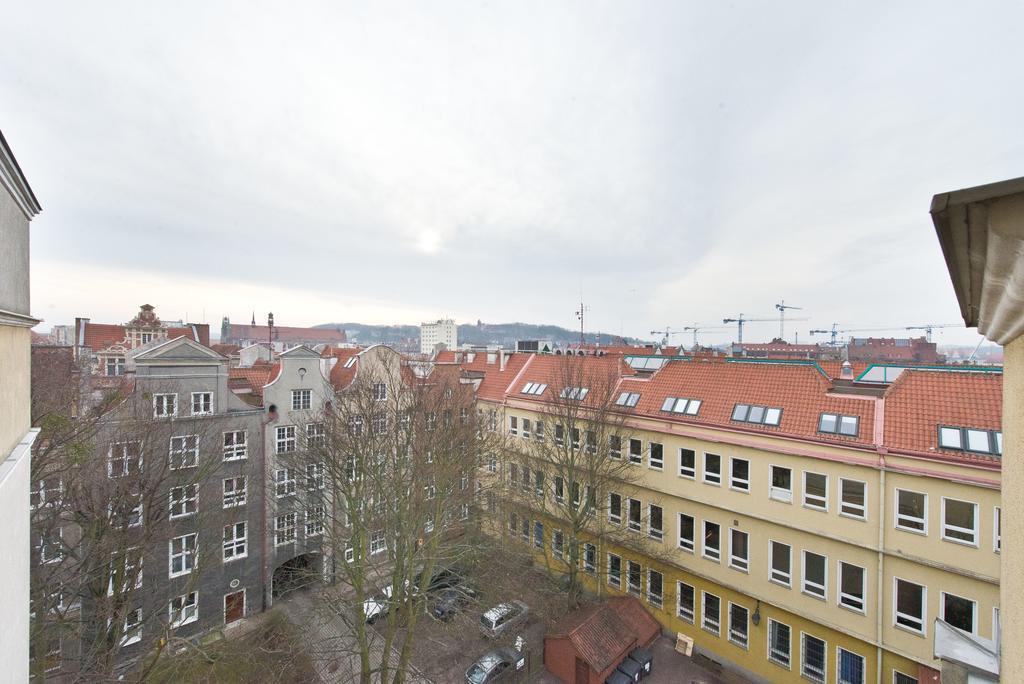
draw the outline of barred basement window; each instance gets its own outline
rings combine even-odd
[[[608,584],[613,587],[617,588],[621,588],[621,557],[615,554],[609,553],[608,556]]]
[[[826,670],[826,643],[819,638],[804,634],[801,641],[801,676],[817,684],[825,684]]]
[[[661,572],[648,569],[648,584],[647,601],[653,606],[660,609],[663,605],[663,576]]]
[[[640,564],[633,561],[627,561],[627,570],[628,592],[636,596],[641,596],[641,588],[642,581],[641,568]]]
[[[711,633],[717,636],[720,634],[720,617],[721,599],[715,595],[703,592],[702,628]]]
[[[692,624],[694,623],[695,609],[695,587],[677,580],[677,616],[681,619]]]
[[[769,634],[768,657],[770,661],[789,670],[791,661],[791,631],[788,625],[769,619]]]
[[[746,649],[748,645],[748,611],[745,607],[735,604],[730,604],[729,641],[734,644],[742,648]]]
[[[865,657],[839,647],[838,651],[837,678],[838,684],[865,684]]]

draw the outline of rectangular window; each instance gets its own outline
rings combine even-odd
[[[246,480],[245,475],[233,478],[228,478],[223,480],[223,507],[227,508],[244,505],[246,502]]]
[[[154,417],[173,417],[177,415],[177,394],[153,394],[154,410]]]
[[[523,466],[521,470],[522,475],[521,480],[521,487],[525,492],[529,493],[532,489],[532,476],[530,468],[527,466]]]
[[[123,477],[140,471],[142,463],[140,442],[126,442],[112,443],[109,448],[108,457],[108,477],[112,478]]]
[[[620,459],[621,457],[622,444],[621,437],[617,435],[611,435],[609,438],[609,458],[616,459]]]
[[[193,533],[173,538],[169,543],[169,577],[175,577],[191,573],[195,563],[197,534]]]
[[[704,466],[703,481],[708,484],[721,485],[721,456],[714,454],[704,453]]]
[[[223,433],[224,440],[223,457],[224,461],[240,460],[247,458],[247,433],[242,429],[237,431],[229,431]]]
[[[1001,548],[1001,507],[994,507],[994,522],[993,533],[994,539],[993,543],[995,552],[1000,554]]]
[[[662,470],[664,465],[663,448],[663,444],[651,442],[650,444],[649,459],[649,467],[658,470]]]
[[[383,552],[387,549],[385,536],[383,530],[379,530],[371,533],[370,544],[370,552],[372,556]]]
[[[978,538],[978,504],[942,497],[943,521],[942,536],[943,540],[977,546]]]
[[[896,489],[895,527],[902,530],[927,534],[927,494],[908,490]]]
[[[621,495],[612,491],[609,495],[609,499],[608,518],[610,523],[617,525],[621,523],[622,510],[622,502]]]
[[[317,505],[305,511],[305,525],[304,530],[306,538],[318,536],[323,532],[324,526],[324,522],[326,510],[324,505]]]
[[[636,499],[627,499],[628,515],[628,527],[630,530],[639,532],[641,529],[642,505],[640,501]]]
[[[124,357],[107,357],[105,361],[106,376],[119,376],[124,375],[125,365],[125,361]]]
[[[212,398],[212,393],[208,392],[193,392],[191,395],[191,411],[192,415],[208,415],[213,413]]]
[[[840,514],[846,516],[864,520],[866,517],[866,483],[859,481],[840,478],[840,487],[841,501]]]
[[[926,618],[925,614],[926,598],[926,587],[894,577],[895,588],[894,607],[894,624],[919,634],[925,634]]]
[[[168,616],[170,620],[172,630],[190,623],[195,623],[199,617],[199,592],[193,592],[172,599],[168,608]]]
[[[695,587],[677,580],[677,616],[681,619],[693,625],[695,613]]]
[[[296,538],[296,530],[297,514],[293,512],[275,518],[275,546],[278,546],[294,542]]]
[[[653,539],[660,541],[664,538],[663,521],[663,512],[662,507],[651,504],[648,509],[649,513],[648,518],[648,536]]]
[[[534,521],[533,542],[535,548],[539,549],[543,549],[543,523],[539,521]]]
[[[695,451],[690,449],[679,448],[679,476],[690,479],[695,479]]]
[[[748,645],[748,623],[749,613],[746,607],[730,603],[729,618],[729,641],[734,644],[742,648],[746,649]]]
[[[177,519],[195,514],[197,510],[198,490],[198,484],[192,484],[171,488],[169,497],[170,505],[170,519]]]
[[[694,552],[695,544],[694,538],[695,528],[695,522],[694,517],[683,513],[678,513],[678,520],[679,527],[678,534],[678,547],[689,552]]]
[[[120,643],[122,647],[137,643],[141,641],[142,633],[142,613],[141,609],[135,609],[127,614]]]
[[[770,468],[771,483],[770,484],[770,498],[779,501],[787,503],[792,502],[792,471],[790,468],[772,465]]]
[[[535,425],[534,436],[537,442],[544,442],[544,421],[536,420]]]
[[[239,522],[234,524],[228,525],[223,528],[223,558],[224,562],[247,557],[247,526],[246,522]]]
[[[377,402],[382,402],[387,401],[388,394],[387,389],[387,384],[384,382],[377,382],[372,385],[373,400]]]
[[[584,543],[583,564],[583,568],[585,572],[592,575],[596,573],[597,560],[596,555],[597,551],[595,545],[590,543]]]
[[[802,588],[803,592],[811,596],[825,600],[827,595],[827,557],[805,550],[803,554],[803,577]]]
[[[544,473],[539,470],[534,470],[534,495],[538,497],[543,497],[544,493]],[[468,486],[468,480],[466,480],[466,486]]]
[[[291,394],[292,400],[292,410],[307,410],[311,408],[311,389],[300,389],[298,390],[292,390]]]
[[[640,393],[626,392],[622,392],[615,401],[615,405],[631,408],[636,406],[640,397]]]
[[[733,568],[744,572],[748,571],[749,563],[748,534],[737,529],[731,528],[730,533],[729,566]]]
[[[107,595],[112,596],[116,593],[121,593],[140,588],[143,583],[143,554],[141,549],[134,547],[115,554],[110,566],[110,570]],[[58,596],[58,604],[63,605],[63,599]]]
[[[564,502],[564,480],[562,476],[555,476],[554,481],[554,492],[555,500],[559,503]]]
[[[629,593],[637,596],[641,596],[641,586],[642,582],[641,567],[639,563],[632,561],[627,561],[627,589]]]
[[[169,456],[171,469],[182,469],[198,466],[199,446],[199,438],[196,434],[186,436],[175,436],[170,439],[170,443]]]
[[[509,434],[514,436],[518,436],[518,418],[515,416],[509,416]]]
[[[312,491],[325,489],[325,463],[313,463],[306,465],[306,485],[307,489]]]
[[[564,445],[564,426],[560,424],[555,424],[555,429],[554,438],[556,445],[560,447]]]
[[[821,639],[803,633],[801,647],[801,676],[817,684],[825,684],[826,670],[826,643]]]
[[[562,530],[554,530],[552,534],[552,552],[554,557],[558,559],[563,559],[564,555],[564,538]]]
[[[591,430],[587,430],[585,434],[585,449],[586,453],[593,455],[597,454],[598,450],[597,439],[596,433]]]
[[[661,572],[648,569],[648,586],[647,599],[649,604],[659,609],[663,607],[663,576]]]
[[[735,490],[749,492],[749,461],[742,459],[732,458],[730,462],[731,467],[730,474],[730,487]]]
[[[531,422],[528,418],[523,418],[522,422],[522,426],[521,435],[524,439],[531,439]]]
[[[893,684],[919,684],[918,679],[914,677],[895,670],[893,672]]]
[[[608,556],[608,584],[613,587],[617,588],[621,588],[621,574],[622,570],[621,565],[621,557],[615,554],[609,553]]]
[[[642,448],[642,443],[640,439],[631,438],[629,441],[629,459],[630,463],[639,464],[643,463]]]
[[[865,658],[858,654],[846,650],[842,648],[838,648],[838,652],[837,674],[838,684],[865,684]]]
[[[278,426],[275,432],[275,453],[288,453],[296,450],[296,426]]]
[[[941,608],[940,617],[950,625],[968,633],[976,634],[977,620],[976,621],[977,605],[975,601],[942,591],[940,604]]]
[[[715,595],[703,592],[702,611],[702,627],[707,631],[717,636],[720,634],[720,615],[721,601],[719,597]]]
[[[720,562],[720,525],[709,521],[704,521],[703,525],[704,529],[702,553],[703,557],[707,558],[716,562]]]
[[[788,625],[769,619],[768,626],[768,657],[770,661],[787,669],[790,669],[791,647],[791,631]]]
[[[579,428],[573,427],[570,431],[571,444],[572,448],[577,450],[580,448],[580,444],[581,434]]]
[[[771,581],[781,584],[787,587],[791,587],[791,576],[792,550],[790,545],[775,541],[769,541],[770,569],[769,577]]]
[[[804,488],[803,505],[808,508],[824,511],[828,511],[828,476],[824,474],[809,472],[804,472]]]
[[[59,476],[55,476],[37,481],[30,491],[30,506],[33,511],[42,506],[59,507],[63,490],[62,481]]]
[[[865,613],[866,573],[865,568],[840,561],[839,565],[838,600],[839,605],[861,613]]]
[[[277,469],[275,472],[275,497],[281,498],[295,494],[296,488],[296,472],[294,469],[286,468],[284,469]]]

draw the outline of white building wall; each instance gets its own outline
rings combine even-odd
[[[421,331],[420,350],[422,354],[431,354],[438,343],[443,344],[449,349],[457,349],[457,326],[453,320],[449,319],[442,319],[432,323],[421,323]]]

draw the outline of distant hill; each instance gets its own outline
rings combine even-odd
[[[506,348],[514,348],[517,340],[543,339],[550,340],[560,347],[579,342],[579,332],[553,325],[542,325],[518,322],[492,324],[479,321],[475,324],[463,324],[458,326],[458,344],[487,345],[500,345]],[[322,324],[314,327],[323,328],[344,329],[350,342],[365,345],[382,343],[403,348],[419,348],[419,326],[407,325],[370,325],[351,322]],[[632,338],[621,338],[616,335],[589,333],[585,337],[586,343],[595,343],[599,339],[602,344],[621,343],[631,344],[637,342]]]

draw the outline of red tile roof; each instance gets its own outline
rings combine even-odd
[[[334,388],[339,390],[345,388],[354,380],[358,363],[357,358],[350,367],[345,367],[348,360],[353,358],[364,350],[361,348],[336,348],[330,347],[323,350],[322,357],[333,357],[337,360],[331,369],[329,375],[329,380]]]
[[[885,403],[884,443],[889,449],[938,454],[969,459],[991,461],[994,457],[971,454],[964,451],[940,449],[938,445],[938,425],[989,430],[1001,430],[1003,374],[994,372],[966,372],[907,370],[886,390]]]
[[[214,344],[209,347],[224,356],[229,357],[233,354],[238,353],[241,349],[239,345],[229,344]]]
[[[246,368],[238,367],[229,368],[229,383],[233,385],[232,389],[239,389],[245,386],[242,382],[246,383],[253,394],[262,398],[263,388],[277,377],[280,371],[280,361],[273,364],[265,363]]]
[[[348,342],[344,330],[327,328],[311,328],[280,326],[275,325],[273,331],[273,340],[292,343],[320,343],[331,344]],[[263,341],[268,340],[268,327],[259,325],[255,326],[242,324],[229,324],[229,330],[225,340],[256,340]]]
[[[573,645],[575,651],[595,672],[600,673],[613,666],[621,656],[636,647],[648,645],[660,632],[660,625],[643,607],[638,600],[632,597],[615,597],[605,602],[584,607],[567,615],[550,629],[548,636],[554,638],[568,638]]]
[[[101,324],[89,322],[86,326],[84,338],[84,346],[88,347],[95,351],[103,349],[120,342],[124,342],[126,335],[126,327],[121,325]]]
[[[504,398],[506,389],[523,367],[534,358],[545,358],[534,354],[505,352],[505,371],[500,370],[500,361],[495,351],[493,363],[488,361],[488,352],[476,352],[472,361],[468,361],[468,356],[463,356],[462,370],[484,374],[477,392],[477,397],[481,399],[500,402]]]

